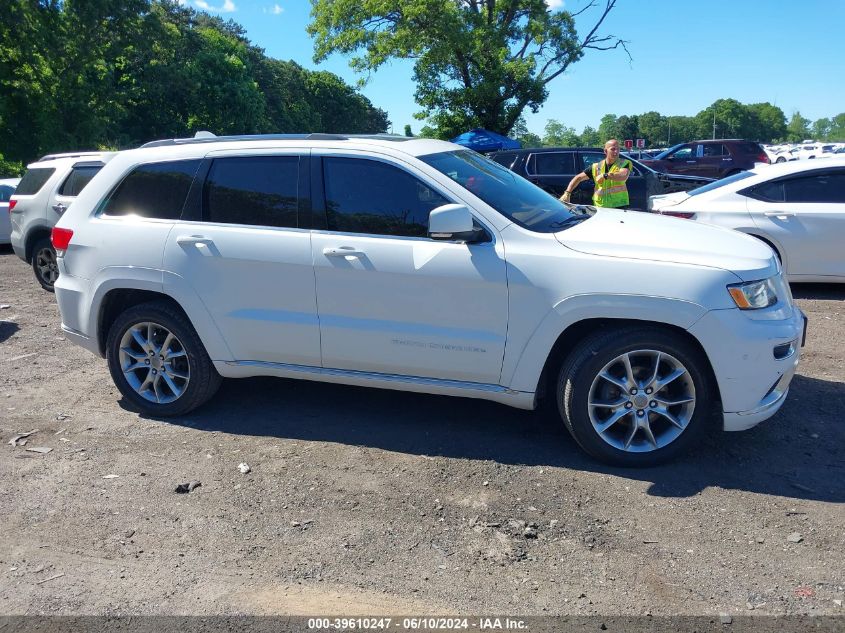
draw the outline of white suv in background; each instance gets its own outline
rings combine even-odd
[[[114,154],[106,152],[79,152],[47,155],[30,165],[17,187],[9,203],[9,213],[11,224],[10,240],[14,251],[19,257],[32,266],[36,279],[44,289],[51,291],[58,275],[55,252],[50,241],[50,232],[57,220],[91,179]]]
[[[486,399],[529,410],[545,395],[580,446],[599,460],[631,466],[650,465],[672,457],[718,428],[741,431],[769,418],[782,406],[799,359],[805,318],[794,302],[770,247],[738,232],[642,213],[600,208],[592,217],[562,203],[504,167],[472,151],[447,142],[406,137],[290,136],[164,140],[116,155],[91,182],[52,231],[60,273],[55,290],[67,337],[107,360],[113,379],[129,405],[152,416],[180,416],[210,400],[223,377],[274,376]]]

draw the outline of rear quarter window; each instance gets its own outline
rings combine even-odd
[[[200,160],[186,160],[142,165],[134,169],[110,194],[101,208],[101,213],[114,216],[135,215],[148,218],[175,219],[179,218],[194,177],[201,162]]]
[[[34,195],[39,191],[55,172],[55,168],[30,168],[24,175],[15,192],[18,195]]]
[[[15,190],[15,188],[7,185],[0,185],[0,202],[8,202]]]
[[[75,166],[60,188],[59,195],[73,197],[78,196],[82,190],[98,172],[102,169],[102,165],[80,165]]]

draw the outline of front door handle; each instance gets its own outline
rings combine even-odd
[[[67,206],[60,202],[59,203],[52,205],[52,209],[58,214],[62,214],[66,211],[67,207]]]
[[[365,255],[365,253],[353,247],[345,247],[328,247],[323,249],[323,254],[328,257],[360,257]]]
[[[764,216],[769,217],[776,217],[779,219],[785,219],[791,217],[795,217],[795,212],[773,211],[764,212]]]

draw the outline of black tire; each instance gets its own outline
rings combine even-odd
[[[782,157],[778,157],[775,162],[778,163],[782,163],[786,162],[786,160],[785,158],[781,156]]]
[[[642,467],[653,466],[672,459],[700,442],[704,434],[712,429],[714,392],[708,361],[699,349],[682,336],[669,330],[648,326],[634,326],[594,332],[574,348],[562,365],[557,382],[556,393],[559,415],[576,442],[592,457],[612,465],[630,467]],[[688,371],[673,382],[681,388],[693,387],[694,399],[688,421],[680,432],[649,406],[655,406],[651,398],[666,398],[668,392],[658,390],[651,396],[643,396],[652,403],[643,406],[644,420],[651,431],[665,429],[665,436],[670,439],[674,433],[680,433],[665,445],[643,448],[644,453],[621,449],[605,439],[593,425],[588,404],[591,389],[597,385],[608,388],[598,374],[610,363],[624,354],[637,351],[659,352],[679,362]],[[616,425],[607,428],[626,437],[637,421],[636,405],[631,404],[630,414],[623,413],[621,409],[628,409],[627,404],[617,409],[623,416]],[[638,437],[639,446],[645,445],[645,431],[635,430],[633,437]],[[675,416],[678,409],[666,405],[665,410]],[[628,392],[619,391],[617,398],[629,398]],[[661,356],[654,355],[658,368]],[[647,358],[632,354],[634,360]],[[686,412],[690,405],[682,405]],[[667,385],[666,389],[675,389]]]
[[[215,369],[197,333],[184,314],[168,303],[161,301],[156,301],[137,305],[126,310],[117,317],[109,331],[106,344],[106,353],[109,369],[114,383],[134,409],[154,417],[168,417],[186,414],[209,400],[220,386],[222,379]],[[122,348],[122,341],[134,327],[144,323],[154,324],[148,339],[161,345],[167,331],[175,337],[174,344],[176,351],[172,360],[163,362],[153,359],[159,369],[140,367],[135,370],[124,371],[121,356],[121,349],[132,351],[128,346]],[[156,392],[145,397],[136,387],[143,388],[150,375],[162,372],[156,379]],[[167,385],[174,384],[183,388],[179,394]],[[162,393],[162,401],[157,402],[150,399],[159,395],[159,386]],[[171,382],[161,385],[166,373]],[[133,387],[129,380],[142,383]],[[139,344],[134,353],[139,353],[142,348]],[[130,361],[125,351],[123,361]],[[184,374],[188,378],[182,383]],[[146,366],[151,364],[146,358]]]
[[[58,277],[58,270],[56,254],[55,250],[49,237],[42,237],[37,240],[33,246],[31,264],[35,276],[42,288],[50,292],[54,292],[54,285],[55,281]]]

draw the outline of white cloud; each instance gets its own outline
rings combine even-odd
[[[282,13],[284,10],[280,5],[276,4],[275,4],[271,10],[271,11],[274,15],[278,15]]]
[[[555,11],[563,8],[564,4],[564,0],[545,0],[547,6],[550,11]]]
[[[232,0],[224,0],[223,6],[219,7],[213,7],[205,0],[195,0],[195,5],[201,9],[206,11],[220,13],[225,13],[234,12],[237,10],[236,6]]]

